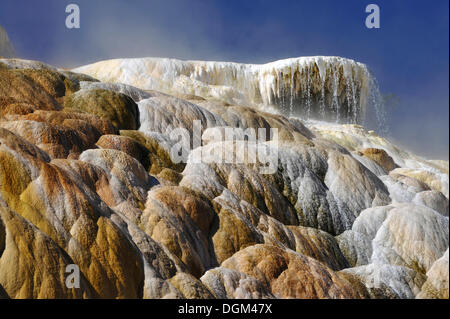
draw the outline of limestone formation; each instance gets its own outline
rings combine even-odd
[[[360,125],[367,106],[372,79],[365,65],[333,56],[292,59],[261,65],[157,59],[112,60],[70,70],[59,69],[41,62],[16,59],[0,59],[0,298],[190,298],[195,299],[350,298],[448,298],[449,196],[448,162],[424,159],[400,148],[393,143]],[[66,285],[68,265],[78,265],[80,272],[79,290]],[[0,28],[0,53],[5,39]]]
[[[369,149],[365,149],[360,153],[365,156],[371,159],[377,163],[379,165],[387,172],[389,172],[396,168],[397,166],[393,160],[387,153],[385,150],[372,148],[367,148]]]
[[[92,114],[110,120],[117,129],[129,129],[134,130],[139,128],[139,117],[137,106],[131,98],[121,93],[116,93],[109,90],[96,89],[90,90],[83,89],[69,96],[64,102],[64,109],[67,111],[83,112]]]
[[[449,265],[449,250],[447,249],[446,253],[439,259],[435,262],[431,268],[427,273],[427,281],[422,285],[421,292],[417,296],[417,298],[423,298],[432,299],[436,298],[443,299],[449,299],[449,271],[448,273]]]

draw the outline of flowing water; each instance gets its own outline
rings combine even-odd
[[[231,105],[251,106],[265,111],[281,113],[286,116],[292,116],[307,120],[312,119],[337,123],[365,124],[368,111],[375,113],[376,127],[382,134],[387,132],[386,111],[376,81],[369,71],[366,65],[352,60],[339,57],[326,57],[319,56],[287,59],[264,64],[245,64],[228,62],[190,61],[157,58],[123,59],[104,61],[78,68],[75,71],[89,74],[103,81],[124,83],[148,90],[156,90],[172,94],[180,93],[200,96],[206,99],[219,100]]]

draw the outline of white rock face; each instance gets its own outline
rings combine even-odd
[[[334,152],[330,152],[328,162],[328,170],[325,179],[325,183],[335,197],[340,213],[340,217],[344,222],[344,228],[339,229],[339,233],[347,229],[349,229],[360,212],[369,207],[388,205],[391,201],[388,191],[384,184],[370,171],[363,165],[349,155],[341,154]]]
[[[446,168],[436,167],[427,164],[432,164],[431,160],[425,163],[419,161],[420,167],[415,168],[405,167],[398,168],[392,171],[392,173],[396,173],[410,177],[416,179],[425,184],[430,188],[434,190],[438,191],[442,193],[449,199],[449,186],[448,163]]]
[[[349,151],[356,151],[368,148],[374,148],[381,149],[387,152],[398,166],[421,170],[427,170],[431,172],[443,174],[448,174],[448,162],[442,161],[436,161],[426,160],[407,151],[398,147],[386,138],[381,137],[373,131],[367,131],[362,125],[346,124],[342,125],[333,123],[309,120],[305,123],[307,127],[320,136],[326,139],[331,140],[346,148]]]
[[[353,156],[374,173],[382,180],[388,189],[392,200],[395,202],[411,202],[415,198],[416,194],[425,191],[434,190],[444,195],[448,202],[449,194],[449,166],[448,161],[427,160],[400,148],[387,139],[378,135],[373,131],[367,131],[362,125],[346,124],[342,125],[333,123],[322,122],[309,120],[305,124],[312,132],[325,139],[330,140],[344,147],[349,151],[354,152],[369,148],[375,148],[383,150],[390,156],[399,167],[389,172],[389,175],[381,175],[383,172],[366,159],[354,154]],[[438,194],[423,194],[415,199],[415,203],[427,206],[439,211],[446,216],[446,202]],[[435,199],[440,198],[438,203],[432,203],[429,199],[432,195]]]
[[[341,272],[353,275],[361,280],[369,290],[375,290],[382,291],[383,297],[406,298],[414,298],[419,292],[425,280],[425,276],[417,273],[410,269],[405,267],[388,265],[389,264],[377,265],[371,264],[369,265],[346,269]]]
[[[58,69],[57,68],[44,63],[39,61],[30,60],[16,59],[10,59],[2,58],[1,60],[0,58],[0,63],[1,63],[7,67],[5,68],[12,69],[22,69],[41,70],[41,69],[48,70],[57,71]]]
[[[13,47],[5,30],[1,25],[0,28],[0,57],[8,58],[12,58],[14,55],[14,51]]]
[[[445,216],[449,216],[449,200],[440,192],[433,190],[428,191],[424,191],[419,193],[414,196],[413,203],[418,205],[422,205],[433,209],[441,214]]]
[[[199,119],[207,133],[222,132],[228,127],[252,128],[261,127],[277,127],[280,131],[279,143],[267,143],[266,147],[278,153],[278,172],[267,176],[256,174],[254,165],[196,163],[193,159],[204,152],[213,160],[224,146],[225,153],[233,153],[232,143],[216,143],[209,141],[190,153],[180,186],[199,192],[231,211],[252,237],[252,243],[273,243],[294,249],[298,240],[292,227],[288,230],[283,224],[301,225],[320,229],[333,234],[348,268],[334,266],[346,279],[360,281],[372,297],[393,298],[440,298],[448,296],[448,162],[426,160],[398,147],[387,139],[357,124],[340,124],[336,122],[357,123],[363,119],[371,89],[371,78],[365,66],[350,60],[330,57],[313,57],[286,60],[260,65],[214,62],[186,61],[148,58],[105,61],[75,69],[106,82],[121,82],[146,90],[153,89],[180,96],[184,93],[190,102],[168,97],[145,94],[120,84],[89,83],[88,86],[110,85],[111,89],[132,95],[139,104],[142,133],[166,135],[172,128],[181,127],[192,133],[192,119]],[[270,297],[257,280],[222,267],[206,272],[201,281],[220,298]],[[369,148],[384,150],[399,167],[389,172],[360,152]],[[277,114],[291,115],[287,121],[262,112],[257,112],[235,105],[243,105]],[[313,120],[322,117],[332,119],[334,123]],[[259,225],[251,225],[258,218]]]
[[[132,86],[120,83],[108,83],[85,81],[80,81],[80,89],[103,89],[110,90],[115,92],[122,93],[129,96],[136,102],[138,102],[144,99],[147,99],[151,97],[160,96],[166,96],[165,94],[155,91],[144,91]]]
[[[443,256],[435,262],[431,268],[427,273],[428,278],[424,285],[422,286],[422,290],[416,298],[436,298],[449,299],[449,252],[448,248]]]
[[[81,269],[95,289],[82,292],[88,297],[95,293],[102,297],[193,298],[448,298],[448,257],[449,237],[448,162],[427,160],[408,152],[360,125],[335,123],[340,120],[357,123],[364,110],[370,78],[363,65],[347,59],[315,57],[284,60],[264,65],[148,59],[111,60],[80,68],[84,72],[106,82],[96,82],[94,78],[64,71],[65,81],[55,79],[55,88],[71,86],[77,93],[67,89],[65,100],[97,91],[115,91],[131,97],[137,103],[124,107],[123,113],[132,113],[135,127],[117,132],[96,116],[55,110],[30,110],[27,105],[6,103],[8,113],[0,122],[0,296],[3,289],[10,296],[68,296],[63,285],[58,291],[52,282],[39,285],[40,279],[55,276],[47,273],[66,263],[64,251]],[[18,81],[23,68],[29,74],[38,75],[62,71],[39,62],[1,58],[0,74]],[[30,245],[15,241],[34,237],[39,244],[41,236],[46,244],[41,253],[59,257],[42,267],[42,274],[24,271],[32,268],[34,252],[28,252]],[[261,140],[252,140],[242,132],[234,140],[214,138],[236,128],[244,130],[277,129],[277,140],[270,134]],[[183,163],[175,163],[173,149],[177,149],[179,138],[170,134],[178,128],[187,133],[189,142],[181,148]],[[76,141],[88,133],[88,124],[100,134],[82,148],[71,150]],[[332,117],[334,123],[312,120],[323,111]],[[115,101],[111,100],[101,110],[113,112]],[[10,80],[0,92],[8,98]],[[25,278],[24,284],[16,285],[16,278]],[[194,143],[196,137],[203,138],[203,144]],[[67,143],[69,151],[56,148]],[[16,228],[15,236],[4,236]],[[194,120],[202,126],[198,133]],[[261,170],[266,164],[274,170]],[[18,93],[25,82],[18,82]],[[83,112],[94,112],[88,107]]]
[[[207,271],[204,276],[202,276],[201,281],[214,293],[217,298],[222,299],[270,299],[275,298],[271,292],[260,282],[256,279],[234,270],[223,268],[217,268]]]
[[[157,96],[142,100],[138,104],[140,116],[140,131],[145,132],[157,132],[165,134],[169,136],[172,131],[178,128],[182,128],[192,132],[194,121],[199,121],[203,129],[210,127],[221,126],[226,125],[225,121],[219,116],[201,107],[184,100],[173,97],[165,96]]]
[[[449,234],[448,223],[448,219],[428,208],[411,204],[401,204],[389,211],[385,220],[379,229],[372,243],[373,249],[373,253],[371,258],[373,263],[386,263],[393,264],[410,268],[422,273],[426,273],[437,259],[440,258],[448,247]]]
[[[442,265],[445,261],[445,252],[448,248],[449,233],[448,228],[448,218],[429,208],[408,203],[392,204],[388,206],[370,208],[363,211],[354,222],[352,229],[336,237],[342,251],[351,265],[355,267],[343,271],[355,275],[366,284],[367,288],[385,289],[389,287],[396,296],[402,298],[413,298],[417,296],[425,298],[448,293],[448,284],[446,290],[445,281],[448,276],[448,254],[447,258],[447,271]],[[428,276],[428,288],[419,295],[422,286]]]
[[[131,85],[146,90],[156,90],[172,94],[191,94],[211,100],[218,100],[234,105],[243,105],[280,111],[284,114],[300,114],[317,118],[331,118],[348,122],[360,122],[364,116],[372,79],[365,65],[351,60],[338,57],[324,57],[318,56],[287,59],[261,65],[226,62],[183,61],[174,59],[156,58],[122,59],[103,61],[74,69],[75,72],[88,74],[104,82],[117,82]]]

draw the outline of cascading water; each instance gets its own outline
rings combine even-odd
[[[325,118],[326,114],[325,95],[325,79],[322,79],[321,93],[320,104],[320,116],[321,118]]]
[[[369,109],[375,114],[376,120],[375,126],[379,135],[388,135],[389,131],[389,126],[388,126],[386,106],[382,95],[380,91],[378,83],[376,79],[372,76],[369,77],[370,80],[369,85],[370,85],[369,96],[369,100],[368,102],[370,107]],[[364,124],[368,124],[366,119]]]
[[[377,82],[365,65],[344,59],[337,58],[333,61],[329,61],[321,71],[316,61],[312,63],[299,63],[271,74],[277,84],[277,89],[270,92],[269,105],[277,109],[284,115],[316,120],[329,121],[339,123],[365,124],[367,111],[375,114],[376,121],[375,126],[380,135],[388,134],[387,116],[382,96],[379,90]],[[289,101],[289,107],[285,107],[287,97]],[[267,87],[266,78],[263,84]],[[263,109],[266,104],[262,103]],[[286,77],[290,81],[285,81]]]
[[[289,112],[292,113],[294,108],[293,100],[294,98],[294,84],[295,86],[294,79],[295,71],[292,66],[291,69],[291,75],[290,80],[291,78],[290,87],[290,107]]]
[[[245,64],[226,62],[183,61],[172,59],[151,58],[110,60],[101,62],[75,69],[76,72],[87,73],[105,82],[120,82],[144,89],[156,90],[172,94],[190,94],[213,100],[220,100],[228,104],[250,106],[267,111],[276,111],[284,115],[299,117],[303,119],[314,119],[342,123],[364,123],[368,108],[374,108],[378,126],[382,133],[386,131],[386,115],[382,98],[375,81],[365,65],[352,60],[338,57],[324,57],[318,56],[287,59],[264,64]],[[103,70],[109,70],[106,74]]]
[[[338,96],[338,84],[339,86],[338,72],[333,68],[332,74],[333,78],[333,96],[332,105],[331,109],[335,112],[336,116],[336,122],[339,122],[340,120],[340,108]]]
[[[311,97],[311,77],[309,68],[307,68],[306,71],[306,118],[310,118],[311,116],[311,102],[312,104]]]

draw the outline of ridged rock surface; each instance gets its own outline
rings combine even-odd
[[[365,65],[352,60],[338,57],[325,57],[320,56],[287,59],[260,65],[209,61],[183,61],[174,59],[154,58],[120,59],[102,61],[75,69],[76,72],[87,74],[106,82],[116,82],[134,86],[144,90],[156,90],[185,98],[189,96],[198,96],[208,100],[224,102],[231,105],[244,105],[263,108],[268,106],[272,109],[297,115],[301,114],[321,118],[330,118],[352,122],[359,122],[363,119],[373,80]],[[120,90],[126,89],[123,85]]]
[[[329,123],[284,116],[260,105],[266,100],[273,106],[287,107],[280,100],[291,97],[281,86],[280,77],[295,84],[292,94],[293,102],[304,101],[305,85],[311,83],[311,111],[320,111],[320,91],[325,84],[325,102],[330,104],[335,88],[346,115],[353,105],[344,99],[346,79],[354,81],[362,95],[368,84],[364,65],[338,58],[291,59],[263,66],[147,60],[136,66],[141,73],[133,73],[127,61],[102,63],[76,69],[92,76],[56,68],[40,62],[15,59],[0,59],[0,298],[317,298],[448,298],[448,258],[449,236],[448,162],[426,160],[399,148],[386,139],[359,125]],[[66,266],[76,264],[80,271],[80,288],[68,288]],[[339,75],[342,87],[334,88],[329,77]],[[245,91],[245,80],[251,70],[257,72],[247,79],[252,86]],[[266,129],[256,140],[250,137],[261,128]],[[218,139],[231,130],[233,140]],[[363,104],[358,104],[358,117],[363,113]],[[182,144],[180,137],[188,137],[188,143]],[[163,77],[176,70],[176,77]]]

